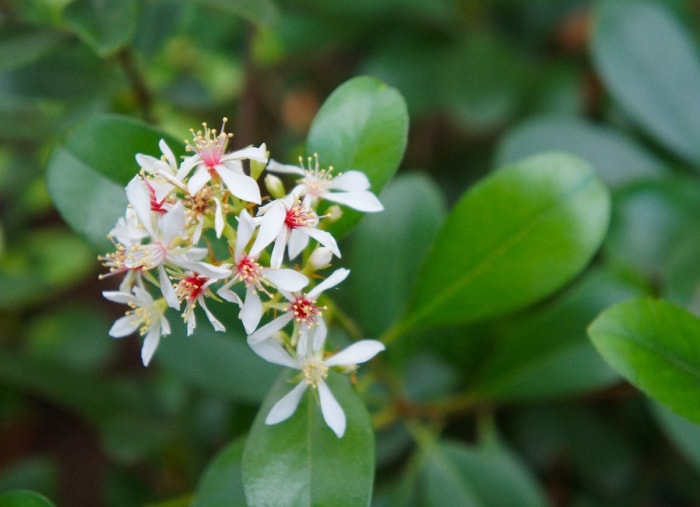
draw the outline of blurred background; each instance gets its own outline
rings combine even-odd
[[[123,308],[103,301],[100,292],[114,287],[109,281],[98,281],[100,254],[68,229],[49,199],[44,174],[51,147],[66,129],[82,119],[108,112],[139,118],[182,140],[203,121],[215,126],[227,115],[235,148],[265,142],[275,155],[293,163],[300,152],[310,123],[325,98],[346,79],[363,74],[376,76],[399,90],[407,101],[411,122],[408,147],[401,170],[427,172],[451,203],[474,181],[496,167],[539,149],[558,148],[587,151],[590,162],[622,163],[603,177],[613,187],[669,167],[685,178],[688,164],[629,120],[604,85],[590,52],[594,4],[577,0],[0,0],[0,491],[23,487],[39,491],[61,506],[164,505],[172,497],[185,505],[209,459],[226,443],[247,431],[265,387],[252,386],[247,395],[229,395],[224,376],[210,381],[199,372],[178,370],[176,351],[145,370],[140,363],[137,337],[114,341],[106,333]],[[662,506],[700,505],[697,480],[698,453],[688,460],[671,444],[634,391],[609,376],[607,390],[505,408],[503,426],[507,438],[537,476],[552,505],[656,505]],[[611,239],[606,255],[649,288],[663,285],[655,252],[637,248],[643,242],[632,228]],[[657,1],[697,40],[700,4],[690,0]],[[400,452],[387,452],[378,472],[386,475],[400,466]],[[662,198],[684,200],[683,183],[675,182]],[[691,210],[697,210],[697,194],[690,191]],[[626,233],[638,241],[624,250]],[[685,289],[675,271],[679,299]]]

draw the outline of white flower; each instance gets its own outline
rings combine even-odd
[[[282,263],[285,246],[288,246],[289,260],[296,258],[307,246],[310,238],[314,239],[319,243],[328,248],[337,258],[341,257],[336,241],[330,233],[316,228],[319,222],[319,218],[309,205],[299,201],[293,193],[284,198],[276,200],[262,208],[263,214],[260,218],[260,230],[251,250],[259,252],[274,241],[270,263],[273,268],[279,268]]]
[[[322,414],[326,423],[339,439],[343,436],[346,426],[346,418],[342,408],[333,395],[325,381],[328,375],[328,369],[336,366],[350,369],[373,358],[376,354],[384,350],[384,345],[376,340],[362,340],[323,360],[322,351],[314,352],[309,351],[306,355],[291,356],[276,340],[269,339],[251,345],[254,352],[269,362],[296,369],[302,371],[302,379],[291,391],[277,402],[272,408],[265,419],[265,423],[270,425],[279,423],[289,418],[295,411],[306,389],[310,386],[318,391]]]
[[[305,355],[307,349],[320,350],[325,342],[327,331],[326,325],[322,317],[322,313],[325,308],[316,304],[318,297],[326,290],[333,287],[343,281],[349,274],[349,270],[340,268],[306,294],[302,293],[289,293],[280,289],[280,293],[289,301],[286,312],[248,336],[248,343],[253,345],[266,340],[293,320],[299,325],[299,339],[296,345],[298,354]]]
[[[124,337],[138,330],[141,336],[145,336],[141,351],[141,355],[144,366],[148,365],[158,345],[161,336],[170,334],[170,326],[164,315],[166,306],[161,301],[155,301],[147,291],[137,286],[132,289],[133,294],[115,291],[104,291],[103,296],[107,299],[115,302],[129,305],[131,309],[127,311],[125,316],[118,319],[113,325],[109,331],[110,336],[117,338]]]
[[[165,141],[161,138],[159,145],[163,156],[159,159],[149,155],[139,153],[135,157],[136,161],[143,170],[149,174],[155,177],[168,182],[172,186],[178,187],[182,190],[187,189],[181,180],[179,174],[180,169],[174,154]]]
[[[226,331],[224,326],[211,312],[206,305],[205,296],[211,296],[209,286],[218,280],[215,278],[210,278],[190,271],[186,273],[176,286],[175,291],[180,300],[184,300],[186,305],[182,316],[187,326],[187,332],[188,336],[192,334],[196,326],[196,319],[194,310],[198,303],[204,311],[208,319],[216,331]]]
[[[257,259],[260,252],[251,251],[247,256],[244,251],[251,239],[256,227],[254,220],[245,209],[240,213],[237,233],[236,246],[234,251],[235,271],[234,277],[216,292],[225,300],[238,304],[241,310],[239,316],[247,333],[252,333],[259,323],[263,313],[263,306],[258,292],[267,293],[265,286],[269,285],[287,291],[299,291],[309,283],[308,277],[292,269],[276,269],[264,267],[259,264]],[[242,302],[237,294],[230,290],[231,286],[241,280],[246,286],[245,298]]]
[[[194,151],[195,155],[185,160],[181,166],[178,176],[181,180],[194,168],[194,173],[190,178],[187,185],[188,190],[191,195],[197,194],[207,182],[211,180],[213,175],[218,175],[229,190],[235,196],[246,201],[260,204],[261,200],[260,191],[256,180],[244,173],[241,161],[245,159],[257,161],[263,163],[267,163],[267,151],[264,143],[258,147],[251,146],[229,153],[225,153],[228,141],[233,135],[224,131],[226,120],[228,119],[224,118],[220,134],[203,123],[204,131],[192,132],[194,138],[193,145],[188,143],[187,147],[188,151]]]
[[[300,166],[283,164],[271,159],[266,170],[271,172],[295,174],[302,176],[292,193],[308,199],[313,206],[318,199],[323,199],[339,203],[363,212],[377,212],[383,210],[383,206],[377,197],[369,191],[370,183],[365,174],[356,170],[347,171],[334,177],[332,174],[333,168],[321,169],[319,165],[318,155],[314,155],[313,159],[309,156],[307,168],[303,168],[303,160],[300,156]]]

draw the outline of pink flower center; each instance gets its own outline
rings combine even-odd
[[[315,301],[309,299],[304,296],[299,296],[290,305],[289,311],[293,313],[295,320],[307,326],[307,327],[312,325],[316,322],[317,318],[321,316],[325,307],[317,306]]]
[[[237,263],[236,270],[238,276],[245,284],[248,287],[259,285],[260,279],[262,275],[262,268],[255,259],[244,255],[242,259]]]
[[[297,203],[288,210],[287,210],[285,218],[285,225],[290,228],[309,227],[314,227],[318,222],[318,217],[314,211],[305,207],[301,203]]]
[[[176,287],[176,293],[179,299],[185,299],[190,302],[195,300],[204,292],[204,285],[208,280],[208,278],[197,274],[191,274],[181,280]]]
[[[196,132],[191,129],[193,137],[193,145],[187,140],[187,151],[195,151],[210,171],[216,166],[220,164],[226,149],[228,141],[233,135],[225,132],[225,126],[228,118],[224,118],[222,122],[221,132],[218,134],[216,129],[210,129],[206,123],[202,123],[204,131],[199,130]]]

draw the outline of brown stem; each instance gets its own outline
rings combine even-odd
[[[129,82],[144,120],[150,123],[154,123],[153,111],[152,107],[153,103],[152,95],[130,48],[126,47],[117,53],[117,59]]]

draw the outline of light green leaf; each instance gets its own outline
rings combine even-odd
[[[68,26],[89,46],[99,55],[103,57],[111,55],[128,45],[135,33],[138,12],[136,0],[121,0],[117,1],[105,0],[74,0],[64,11],[65,20]]]
[[[343,252],[343,262],[353,273],[344,284],[346,289],[340,292],[338,297],[344,296],[344,307],[360,324],[367,336],[378,336],[400,317],[404,310],[415,277],[410,276],[418,271],[446,213],[446,205],[444,197],[434,182],[422,173],[401,174],[385,188],[380,197],[385,209],[382,213],[368,215],[353,232],[350,244]]]
[[[290,381],[297,373],[283,372],[273,387],[261,408],[251,430],[243,457],[243,480],[249,507],[269,506],[282,507],[296,507],[304,505],[325,505],[337,507],[351,507],[369,504],[373,487],[375,453],[374,436],[368,413],[362,402],[352,389],[348,379],[332,372],[327,380],[329,387],[345,412],[348,428],[341,439],[325,424],[313,389],[307,389],[298,408],[291,418],[276,425],[265,425],[264,420],[273,405],[293,388]]]
[[[245,439],[239,439],[224,447],[208,465],[195,490],[194,499],[191,507],[246,507],[245,497],[243,489],[242,476],[242,458],[245,443]]]
[[[54,504],[42,495],[28,490],[15,490],[7,492],[0,493],[0,507],[54,507]]]
[[[544,507],[546,503],[543,495],[533,478],[511,452],[500,446],[484,446],[477,448],[471,448],[457,442],[442,441],[429,446],[425,451],[421,482],[424,506],[437,506],[454,505],[480,507],[508,507],[516,505],[520,507]]]
[[[502,330],[500,339],[493,343],[491,353],[481,360],[481,370],[471,385],[473,390],[483,399],[505,401],[543,399],[572,395],[609,385],[618,380],[618,376],[600,357],[587,339],[586,327],[595,316],[609,305],[641,294],[641,288],[612,273],[599,269],[592,272],[563,295],[544,307],[528,311],[516,316]]]
[[[592,41],[592,53],[598,71],[617,102],[643,127],[660,141],[686,159],[696,163],[700,162],[700,65],[695,42],[678,21],[660,3],[609,1],[600,2],[595,13],[595,26]]]
[[[545,116],[526,121],[508,133],[498,147],[497,166],[503,166],[512,164],[523,158],[545,151],[554,150],[561,150],[577,155],[589,162],[604,182],[611,186],[618,186],[645,177],[657,176],[666,172],[663,164],[650,153],[617,130],[592,124],[573,116]]]
[[[323,104],[312,123],[307,140],[307,154],[318,153],[320,164],[324,167],[333,166],[338,173],[354,169],[364,172],[371,182],[371,190],[378,194],[396,171],[403,156],[407,141],[408,117],[406,105],[400,93],[377,79],[369,77],[357,77],[346,82],[336,89]],[[328,229],[337,237],[348,231],[363,215],[343,206],[343,217]]]
[[[677,413],[695,422],[700,422],[700,319],[681,308],[660,300],[643,298],[620,303],[604,311],[589,327],[589,336],[604,359],[624,377],[634,385],[656,400],[664,404]]]
[[[472,187],[458,202],[443,225],[419,275],[408,311],[394,332],[399,333],[415,327],[464,323],[507,312],[534,302],[556,290],[570,280],[586,266],[598,248],[607,229],[610,207],[609,195],[591,167],[581,159],[561,153],[547,153],[527,159],[511,167],[495,172]]]
[[[215,8],[225,13],[237,16],[241,16],[253,23],[265,26],[272,24],[277,18],[278,14],[276,6],[274,2],[270,0],[194,0],[198,3]]]
[[[106,237],[118,218],[123,215],[127,204],[124,187],[129,180],[138,173],[139,169],[134,157],[138,152],[160,157],[159,140],[164,137],[176,155],[185,153],[181,143],[135,120],[115,115],[102,115],[90,118],[68,130],[57,142],[50,155],[47,168],[47,184],[52,200],[65,221],[99,251],[108,251],[112,246]]]

